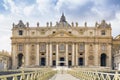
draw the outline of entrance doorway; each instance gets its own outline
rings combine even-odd
[[[64,63],[60,63],[60,66],[64,66]]]
[[[46,60],[43,56],[41,59],[41,66],[45,66],[46,62]]]
[[[22,59],[23,61],[23,54],[21,53],[19,54],[18,55],[18,67],[21,67],[23,63]]]
[[[52,63],[54,67],[55,65],[56,67],[56,61],[54,59]]]
[[[60,57],[60,61],[65,61],[64,58],[65,57]]]
[[[102,53],[104,54],[101,54],[101,66],[106,66],[106,54]]]
[[[72,61],[70,60],[69,59],[68,64],[69,67],[72,66]]]
[[[58,65],[63,66],[66,64],[64,64],[65,58],[64,57],[60,57],[59,61],[60,59],[60,64]]]
[[[83,58],[79,58],[78,63],[79,66],[83,66]]]

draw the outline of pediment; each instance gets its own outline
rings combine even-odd
[[[51,37],[77,37],[71,33],[69,33],[64,31],[61,31],[54,33],[48,36]]]

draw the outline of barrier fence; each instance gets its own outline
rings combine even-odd
[[[68,73],[69,74],[70,74],[75,77],[81,80],[120,80],[120,75],[117,70],[116,73],[115,71],[111,71],[105,70],[107,71],[103,70],[105,71],[95,71],[97,70],[91,71],[84,70],[80,69],[82,70],[78,69],[72,69],[67,71]]]
[[[21,73],[20,71],[17,71],[17,73],[6,75],[2,75],[0,76],[0,80],[48,80],[53,76],[54,76],[55,73],[56,75],[56,71],[51,69],[46,69],[48,68],[44,69],[40,69],[28,70],[21,69]],[[15,71],[14,70],[14,72],[15,72]],[[19,72],[19,73],[18,74],[18,72]]]
[[[16,70],[5,71],[8,72],[12,74],[4,74],[6,75],[0,74],[0,80],[51,80],[50,78],[54,76],[56,73],[63,74],[63,75],[67,73],[70,74],[75,77],[81,80],[120,80],[120,75],[118,71],[106,70],[99,70],[93,69],[77,68],[66,69],[62,68],[57,70],[54,70],[50,68],[34,68],[30,69],[32,68],[28,69],[29,68],[25,69],[21,69],[16,71]],[[1,73],[5,73],[6,72],[4,71]]]

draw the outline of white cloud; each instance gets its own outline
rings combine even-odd
[[[57,5],[55,7],[58,11],[61,7],[67,5],[65,6],[69,8],[70,9],[74,9],[79,7],[77,6],[81,6],[87,3],[88,2],[90,1],[88,0],[58,0]]]
[[[1,47],[0,45],[0,50],[6,50],[10,52],[11,50],[10,51],[11,47],[11,42],[10,44],[11,40],[10,42],[10,36],[9,38],[10,34],[9,35],[7,34],[2,36],[1,37],[1,42],[0,40]]]
[[[41,14],[44,15],[44,14],[49,12],[51,7],[50,2],[50,0],[36,0],[36,4],[38,5],[36,5]]]
[[[107,2],[109,0],[92,0],[90,1],[94,2],[94,4],[99,6],[100,8],[103,4],[103,7]]]
[[[116,14],[116,18],[110,21],[112,26],[112,30],[113,32],[112,33],[114,37],[120,34],[120,12],[117,12]]]
[[[34,8],[34,5],[30,5],[32,6],[26,6],[23,10],[25,16],[30,16],[30,13],[31,15]]]
[[[19,11],[13,0],[4,0],[4,6],[5,6],[10,9],[11,12],[14,13],[19,13]]]

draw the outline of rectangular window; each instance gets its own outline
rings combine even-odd
[[[23,35],[23,30],[19,30],[19,35]]]
[[[84,45],[82,44],[80,44],[79,50],[84,50]]]
[[[59,46],[59,50],[60,52],[64,52],[65,50],[65,45],[64,44],[60,44]]]
[[[68,51],[71,52],[72,52],[72,45],[69,44],[68,47]]]
[[[102,29],[101,34],[101,35],[105,35],[106,34],[104,29],[103,31]]]
[[[106,44],[102,44],[101,46],[101,50],[104,51],[106,50]]]
[[[52,51],[56,51],[56,45],[54,43],[52,46]]]
[[[40,52],[45,52],[46,50],[46,46],[43,42],[41,45],[40,43]]]
[[[18,44],[18,49],[19,51],[23,51],[23,45],[21,43],[19,46]]]

